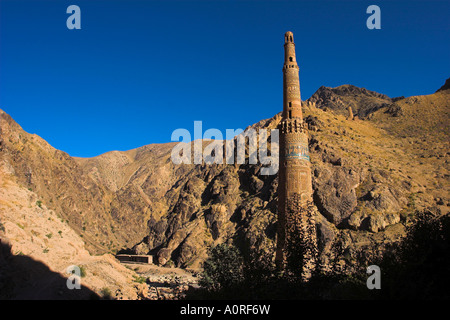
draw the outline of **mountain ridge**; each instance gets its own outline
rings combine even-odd
[[[270,252],[275,242],[277,176],[259,176],[260,165],[174,165],[170,159],[171,148],[177,143],[152,144],[126,151],[113,151],[91,158],[76,158],[53,148],[38,136],[27,134],[5,111],[0,111],[0,155],[3,171],[13,175],[24,188],[33,190],[44,204],[56,212],[83,240],[91,254],[112,253],[125,249],[138,253],[152,253],[159,264],[193,268],[199,268],[207,255],[207,247],[223,242],[232,242],[241,247]],[[305,120],[310,130],[310,149],[313,172],[314,200],[319,212],[317,218],[318,234],[321,250],[326,252],[333,241],[342,241],[350,250],[360,250],[363,243],[377,244],[393,241],[402,235],[408,216],[415,210],[436,207],[443,212],[448,211],[448,151],[448,130],[449,90],[444,89],[430,95],[393,99],[369,90],[349,85],[333,88],[322,87],[304,103]],[[280,120],[279,114],[250,126],[254,128],[276,128]],[[347,114],[349,105],[358,117],[365,120],[347,120]],[[425,117],[418,117],[420,110],[429,110]],[[428,146],[427,141],[433,141],[433,146]]]

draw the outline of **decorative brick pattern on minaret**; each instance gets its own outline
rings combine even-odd
[[[280,126],[279,173],[278,196],[278,226],[276,260],[278,266],[283,266],[286,258],[285,253],[287,237],[288,237],[286,223],[296,219],[288,215],[297,214],[304,214],[305,210],[300,210],[301,208],[305,209],[312,200],[312,191],[311,168],[308,146],[308,137],[307,128],[303,121],[299,77],[299,68],[296,61],[295,46],[292,32],[285,33],[285,41],[284,45],[285,55],[283,70],[283,111]],[[293,210],[291,203],[294,203],[299,206],[298,210]]]

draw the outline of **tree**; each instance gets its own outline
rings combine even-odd
[[[201,286],[209,291],[216,292],[220,291],[225,292],[241,284],[244,280],[243,263],[243,259],[239,250],[234,246],[225,244],[221,244],[210,250],[209,256],[203,265],[203,273],[199,282]]]

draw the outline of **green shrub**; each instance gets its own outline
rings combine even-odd
[[[142,284],[142,283],[146,283],[147,278],[140,276],[133,275],[134,280],[133,280],[134,282]]]
[[[210,291],[216,292],[220,290],[225,290],[233,288],[242,282],[244,278],[243,263],[243,259],[238,249],[232,245],[222,244],[211,249],[208,258],[203,265],[203,273],[198,284]]]
[[[84,266],[79,266],[80,272],[80,277],[82,278],[86,276],[86,270]]]
[[[164,264],[164,267],[168,268],[172,268],[175,267],[175,263],[170,259]]]
[[[112,299],[112,294],[110,289],[106,287],[102,288],[100,292],[102,299],[104,299],[108,300]]]

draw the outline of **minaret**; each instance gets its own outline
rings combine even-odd
[[[283,70],[283,111],[280,125],[279,172],[278,197],[278,227],[276,261],[278,266],[282,266],[285,261],[285,253],[286,239],[289,235],[289,223],[297,218],[304,222],[306,217],[295,217],[295,215],[305,214],[305,210],[300,210],[300,207],[306,207],[308,202],[312,201],[312,191],[311,168],[308,146],[308,135],[307,130],[303,121],[301,100],[299,78],[299,68],[297,64],[295,52],[295,46],[292,32],[285,33],[285,41],[284,46],[285,56]]]

